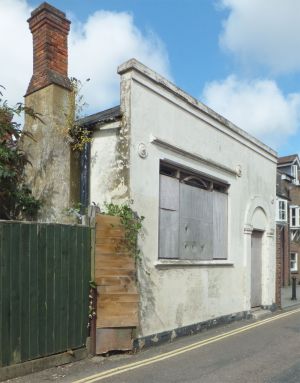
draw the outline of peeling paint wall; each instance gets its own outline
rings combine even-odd
[[[66,215],[65,210],[69,208],[79,201],[79,156],[72,152],[68,140],[67,130],[68,128],[68,119],[70,96],[70,91],[57,85],[50,85],[25,97],[25,103],[27,107],[33,108],[34,112],[39,114],[43,122],[26,115],[25,120],[25,131],[31,133],[34,139],[24,138],[23,147],[28,154],[31,165],[27,166],[26,170],[27,182],[31,186],[34,195],[42,201],[42,206],[39,216],[39,221],[52,222],[70,222],[70,218]]]
[[[101,210],[106,202],[122,203],[130,201],[130,182],[129,178],[130,172],[130,112],[130,99],[129,95],[131,90],[131,80],[123,76],[120,83],[121,93],[121,108],[122,118],[118,121],[103,123],[94,128],[91,146],[90,194],[90,202],[98,204]]]
[[[124,129],[122,120],[116,122],[108,123],[104,124],[99,127],[94,129],[91,146],[90,169],[90,203],[96,203],[102,209],[105,202],[121,203],[129,200],[128,174],[128,135]]]
[[[145,238],[140,241],[142,252],[139,274],[140,291],[142,296],[140,312],[141,325],[139,336],[145,336],[225,315],[250,309],[251,243],[251,234],[253,229],[263,230],[262,267],[262,305],[272,305],[275,300],[275,287],[274,200],[276,193],[276,153],[229,122],[192,98],[156,74],[135,61],[130,61],[120,67],[121,84],[128,84],[121,87],[121,107],[130,132],[130,196],[134,201],[134,207],[139,214],[145,216]],[[159,160],[168,160],[178,164],[226,181],[230,184],[228,199],[228,260],[224,262],[213,261],[203,262],[170,262],[158,259],[159,211]],[[172,145],[163,147],[154,143],[153,136]],[[233,173],[229,174],[222,166],[232,169]],[[196,159],[197,157],[208,159],[207,163]],[[195,155],[191,157],[183,153]],[[221,164],[218,168],[215,163]]]
[[[263,230],[262,267],[262,306],[272,305],[275,300],[275,285],[274,200],[276,193],[276,153],[214,112],[135,60],[131,60],[120,67],[121,81],[121,106],[122,118],[119,129],[108,124],[95,131],[91,157],[91,200],[100,203],[111,200],[119,202],[129,198],[134,201],[134,209],[144,217],[145,236],[139,241],[142,253],[138,273],[141,297],[140,308],[140,325],[138,336],[143,337],[235,313],[250,311],[251,273],[251,234],[253,229]],[[222,180],[230,184],[228,199],[228,259],[224,261],[195,261],[160,260],[158,256],[159,238],[159,160],[167,160]]]

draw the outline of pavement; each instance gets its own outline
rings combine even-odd
[[[91,383],[95,382],[118,383],[140,382],[147,383],[158,382],[167,383],[171,382],[206,383],[238,383],[242,382],[253,383],[263,382],[270,383],[300,383],[300,305],[289,310],[279,311],[260,320],[245,320],[218,327],[195,335],[178,339],[174,342],[151,348],[136,354],[123,354],[106,357],[96,357],[22,377],[7,381],[13,383],[42,383],[51,382],[74,383]]]
[[[298,305],[300,304],[300,285],[297,285],[296,288],[296,295],[297,299],[295,300],[291,300],[292,294],[292,287],[291,285],[286,287],[281,288],[281,302],[282,308],[286,308]],[[300,383],[300,378],[299,381]]]

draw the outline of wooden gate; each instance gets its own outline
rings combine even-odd
[[[64,225],[60,224],[24,223],[5,221],[0,221],[0,367],[18,363],[84,346],[86,341],[88,320],[88,303],[90,271],[90,228],[85,226]]]

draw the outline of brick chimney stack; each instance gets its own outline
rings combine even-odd
[[[24,130],[34,137],[34,141],[27,136],[23,136],[23,150],[28,154],[30,163],[26,168],[26,182],[31,188],[35,197],[39,198],[43,203],[37,220],[48,222],[66,222],[70,221],[63,212],[79,201],[79,187],[80,183],[79,162],[79,156],[70,148],[68,133],[73,116],[74,108],[74,98],[71,91],[71,84],[68,78],[68,45],[67,40],[71,22],[65,18],[65,13],[46,3],[43,3],[33,11],[28,21],[33,37],[33,74],[25,98],[25,105],[39,114],[42,120],[34,119],[29,115],[25,115],[25,123]]]
[[[56,84],[65,88],[70,89],[70,82],[68,78],[68,35],[70,28],[70,22],[66,17],[65,13],[44,2],[30,14],[32,15],[28,20],[29,26],[33,36],[33,74],[26,95],[30,94],[51,84]]]

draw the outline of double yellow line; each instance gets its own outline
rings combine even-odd
[[[259,321],[228,332],[224,334],[219,335],[185,346],[169,352],[140,361],[132,363],[95,374],[85,378],[77,380],[72,383],[90,383],[97,382],[104,379],[126,372],[133,370],[165,360],[182,354],[202,347],[241,333],[245,332],[257,327],[261,326],[279,319],[281,319],[300,312],[300,309],[296,309],[288,312],[277,315],[276,316]]]

